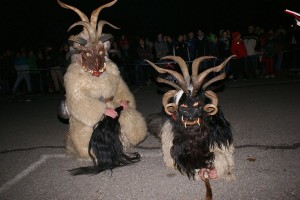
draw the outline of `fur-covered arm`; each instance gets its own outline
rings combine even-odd
[[[114,97],[114,101],[119,103],[123,100],[129,101],[129,104],[130,108],[134,109],[136,108],[136,104],[135,99],[132,93],[129,89],[128,87],[122,78],[121,77],[118,85],[117,92]]]
[[[67,93],[66,94],[66,101],[70,115],[79,121],[88,126],[92,127],[101,120],[102,117],[107,106],[105,103],[96,98],[91,96],[90,94],[90,90],[86,88],[84,82],[83,82],[79,79],[74,79],[77,77],[75,77],[71,74],[66,74],[65,77],[65,85]],[[76,80],[78,81],[73,81]]]

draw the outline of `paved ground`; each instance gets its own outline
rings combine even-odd
[[[56,118],[56,106],[63,97],[62,95],[30,95],[32,96],[6,97],[0,97],[0,200],[53,200],[65,200],[69,199],[92,200],[98,199],[111,200],[171,200],[179,199],[183,200],[204,199],[205,193],[203,182],[198,182],[190,180],[176,171],[165,167],[162,158],[159,141],[151,135],[133,151],[139,151],[143,158],[139,163],[114,170],[112,174],[107,172],[94,176],[82,176],[74,177],[69,174],[68,170],[76,167],[90,165],[88,161],[79,161],[64,154],[63,142],[64,134],[69,126]],[[299,119],[300,107],[300,83],[298,78],[280,80],[276,79],[249,81],[226,82],[225,91],[219,93],[220,104],[221,108],[232,125],[234,134],[236,173],[237,180],[229,183],[222,181],[211,181],[214,199],[227,200],[251,200],[262,199],[279,200],[284,199],[295,200],[300,199],[300,172],[300,123]],[[160,110],[162,95],[157,93],[155,86],[146,86],[141,88],[132,88],[137,100],[138,108],[144,116]],[[256,160],[249,162],[249,157]]]

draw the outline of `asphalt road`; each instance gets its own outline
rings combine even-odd
[[[74,177],[69,174],[68,170],[76,167],[90,165],[89,161],[80,161],[65,155],[63,143],[64,135],[68,128],[68,124],[59,121],[56,115],[56,107],[63,95],[35,95],[0,98],[0,200],[74,200],[93,200],[97,199],[110,200],[185,200],[204,199],[205,193],[204,183],[191,180],[177,171],[164,166],[159,140],[150,135],[138,146],[131,151],[137,151],[143,156],[139,163],[121,168],[114,169],[113,173],[105,172],[95,176],[80,176]],[[222,180],[215,180],[211,181],[214,200],[280,200],[284,199],[293,200],[300,200],[300,116],[300,80],[295,78],[282,80],[275,79],[251,81],[226,82],[224,91],[218,93],[220,106],[233,128],[235,150],[236,182],[226,182]],[[160,111],[162,94],[157,93],[156,86],[147,86],[132,89],[137,101],[138,108],[145,117],[149,114]]]

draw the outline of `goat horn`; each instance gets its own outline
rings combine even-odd
[[[224,61],[219,65],[218,66],[207,69],[198,75],[193,84],[193,89],[192,96],[197,94],[198,91],[202,83],[207,75],[212,72],[218,72],[222,70],[232,57],[235,57],[235,55],[233,55],[231,56]]]
[[[203,108],[203,110],[209,114],[210,115],[215,115],[218,111],[218,98],[216,94],[212,91],[206,91],[204,95],[210,99],[212,103],[210,104],[206,104]]]
[[[178,85],[171,81],[161,78],[158,77],[156,80],[158,81],[156,82],[168,84],[169,85],[177,89],[177,90],[181,90],[181,89]]]
[[[172,115],[172,112],[175,112],[177,109],[177,105],[174,103],[169,103],[169,100],[176,95],[177,91],[175,90],[171,90],[167,92],[163,95],[163,97],[162,101],[164,108],[165,112],[169,115]]]
[[[208,59],[214,59],[217,57],[211,56],[203,56],[201,57],[200,57],[194,60],[192,64],[192,80],[194,83],[197,76],[198,76],[198,72],[199,68],[201,62]]]
[[[223,73],[217,76],[205,83],[202,87],[203,90],[205,90],[208,86],[217,81],[222,80],[226,77],[226,73]]]
[[[78,14],[82,21],[87,22],[89,22],[89,20],[87,16],[82,12],[78,9],[74,7],[64,3],[59,0],[57,0],[58,4],[62,7],[67,9],[71,9],[72,10]],[[84,32],[86,33],[86,31],[84,28]]]
[[[184,79],[186,83],[187,88],[188,87],[190,83],[190,77],[189,73],[188,68],[185,61],[180,57],[178,56],[166,56],[160,59],[169,59],[173,60],[178,63],[179,66],[182,72]]]
[[[101,6],[96,9],[92,12],[90,22],[93,28],[96,30],[97,20],[98,22],[98,16],[102,9],[109,7],[113,5],[118,1],[116,0],[115,0],[111,2]]]
[[[115,29],[119,29],[119,28],[104,20],[100,20],[98,23],[97,28],[97,38],[99,39],[101,37],[102,33],[103,26],[106,24],[114,28]]]
[[[89,41],[93,42],[93,40],[94,42],[96,38],[95,36],[95,32],[93,28],[91,27],[90,23],[82,21],[78,21],[80,22],[77,22],[71,25],[68,30],[69,31],[73,28],[78,25],[81,25],[85,27],[89,35]]]
[[[160,73],[168,73],[174,76],[178,82],[180,88],[187,94],[188,94],[188,90],[184,79],[181,74],[175,71],[161,68],[155,65],[155,64],[148,60],[144,60],[148,63],[157,71]]]

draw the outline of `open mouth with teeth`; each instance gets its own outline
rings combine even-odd
[[[106,71],[106,66],[104,62],[104,66],[98,70],[92,70],[87,67],[88,66],[83,66],[83,69],[87,72],[91,73],[93,76],[99,77],[102,73]]]
[[[181,118],[181,120],[185,127],[190,126],[197,125],[201,126],[200,125],[202,121],[202,119],[201,118],[197,118],[194,120],[190,120],[184,119],[183,115]]]

